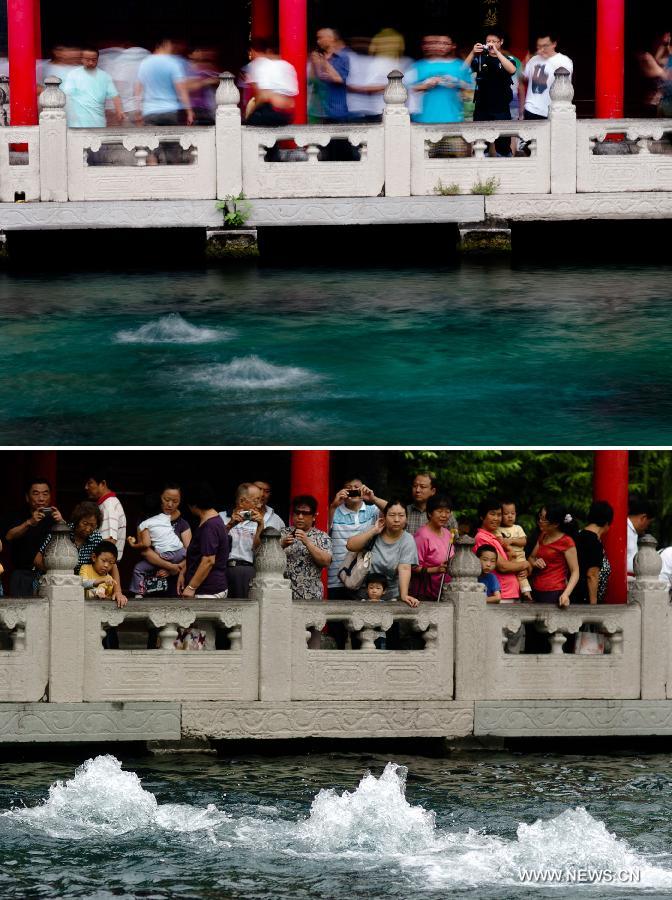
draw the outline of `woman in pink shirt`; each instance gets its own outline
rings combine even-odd
[[[517,574],[523,570],[529,575],[531,567],[526,560],[509,560],[506,551],[495,534],[501,523],[501,504],[494,496],[480,502],[478,509],[478,517],[480,524],[475,536],[474,553],[482,544],[489,544],[497,550],[497,565],[496,569],[501,586],[501,602],[512,602],[520,598],[520,585]]]
[[[443,584],[451,579],[447,574],[448,562],[453,553],[451,532],[447,526],[452,510],[452,502],[449,497],[433,495],[427,500],[426,510],[429,518],[427,524],[419,528],[414,535],[418,554],[418,565],[413,567],[410,592],[420,599],[438,601]]]

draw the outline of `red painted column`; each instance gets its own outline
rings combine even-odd
[[[270,38],[274,35],[276,31],[274,10],[273,6],[274,0],[252,0],[251,15],[251,34],[252,38]]]
[[[318,512],[315,524],[320,530],[328,531],[328,512],[330,501],[330,450],[293,450],[291,460],[291,491],[290,504],[292,498],[300,494],[310,494],[318,500]]]
[[[279,25],[280,53],[281,57],[292,64],[296,69],[299,85],[299,93],[296,99],[296,105],[294,117],[295,122],[301,124],[307,122],[307,61],[308,57],[307,10],[307,0],[279,0]]]
[[[597,0],[595,114],[595,118],[619,118],[623,117],[624,99],[624,40],[625,0]]]
[[[529,0],[511,0],[509,15],[508,34],[509,32],[509,45],[508,49],[513,53],[524,63],[525,57],[529,51]]]
[[[614,520],[603,542],[612,569],[606,601],[612,604],[626,603],[627,597],[627,526],[628,504],[628,450],[599,450],[594,452],[593,499],[607,500],[614,509]]]
[[[8,46],[10,89],[10,123],[14,126],[37,124],[38,118],[36,83],[36,36],[34,0],[8,0]]]
[[[41,0],[33,0],[34,39],[34,45],[36,60],[41,59],[42,55],[41,17],[41,11],[40,4]]]

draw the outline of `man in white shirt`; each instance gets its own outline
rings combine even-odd
[[[262,480],[256,480],[253,484],[260,489],[262,494],[260,510],[264,518],[264,528],[272,527],[279,530],[285,527],[285,522],[274,512],[273,508],[267,504],[272,492],[271,486],[269,482]]]
[[[638,497],[633,496],[629,497],[629,510],[627,522],[627,574],[634,574],[633,566],[638,547],[639,537],[646,534],[655,516],[655,511],[651,503]]]
[[[523,119],[547,119],[549,114],[550,100],[550,89],[555,79],[555,73],[558,68],[564,68],[573,73],[573,62],[568,56],[557,52],[557,39],[552,33],[538,38],[536,42],[536,54],[527,62],[519,82],[520,107],[523,111]]]
[[[227,528],[231,542],[227,565],[227,575],[229,587],[229,597],[240,599],[247,598],[250,584],[255,574],[254,563],[254,552],[259,547],[261,533],[266,526],[261,510],[263,492],[256,484],[248,482],[239,485],[236,491],[234,508],[230,516],[224,511],[219,514]]]
[[[89,499],[97,503],[103,515],[103,522],[100,531],[104,539],[112,541],[117,547],[118,555],[117,560],[121,561],[126,541],[126,518],[124,510],[116,495],[108,486],[106,474],[97,471],[87,478],[84,487]]]

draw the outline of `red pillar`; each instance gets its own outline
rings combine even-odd
[[[274,0],[252,0],[251,17],[251,34],[252,38],[269,38],[273,36],[276,31],[274,10],[273,7]]]
[[[307,0],[279,0],[279,22],[280,56],[294,66],[297,73],[299,85],[299,93],[296,99],[294,121],[299,124],[306,123],[307,119],[307,50],[308,46],[307,23]]]
[[[41,25],[41,17],[40,0],[33,0],[34,39],[34,45],[36,60],[42,59],[42,48]]]
[[[614,510],[614,520],[604,540],[605,550],[612,569],[606,601],[613,604],[625,603],[627,599],[627,526],[628,504],[628,450],[599,450],[594,453],[593,499],[608,500]]]
[[[595,118],[619,118],[623,117],[624,99],[624,38],[625,0],[597,0],[596,63]]]
[[[318,500],[318,512],[316,522],[316,527],[328,531],[328,510],[330,502],[330,450],[293,450],[291,460],[291,499],[300,494],[310,494]]]
[[[10,89],[10,123],[14,126],[37,124],[38,118],[36,83],[36,36],[34,0],[8,0],[8,46]]]
[[[509,12],[509,22],[508,26],[509,40],[509,45],[508,49],[513,53],[524,63],[526,55],[529,51],[529,0],[511,0]]]

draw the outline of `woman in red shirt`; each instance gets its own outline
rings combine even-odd
[[[557,603],[560,607],[569,606],[571,593],[579,580],[579,570],[577,553],[575,543],[571,535],[576,533],[577,527],[571,515],[564,508],[557,506],[547,506],[541,510],[538,521],[540,530],[540,535],[529,561],[532,566],[533,579],[532,586],[533,600],[538,603]]]

